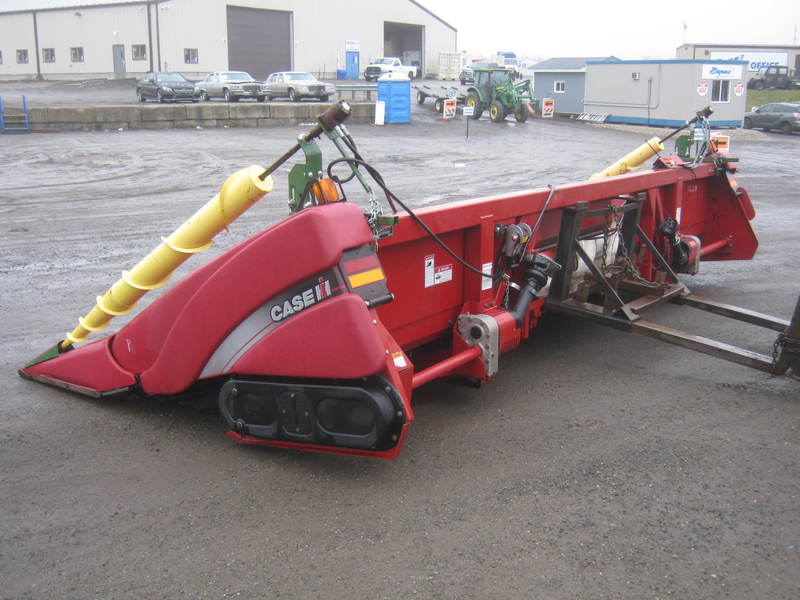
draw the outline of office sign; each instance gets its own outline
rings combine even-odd
[[[360,51],[360,42],[356,40],[345,40],[345,50],[348,52],[356,52]]]
[[[742,79],[742,65],[731,65],[716,64],[712,65],[702,65],[702,79],[726,79],[730,80],[737,79]]]
[[[751,72],[758,71],[760,68],[770,66],[788,66],[788,52],[750,51],[745,52],[729,51],[715,51],[711,50],[709,55],[711,59],[718,60],[743,60],[748,62],[747,70]]]

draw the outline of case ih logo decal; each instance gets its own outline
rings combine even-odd
[[[287,319],[327,299],[347,291],[336,268],[318,274],[299,283],[268,299],[235,328],[216,349],[201,372],[201,378],[228,372],[241,357],[271,332],[285,323]]]
[[[270,307],[270,316],[273,322],[278,323],[295,314],[302,311],[332,295],[331,287],[331,283],[329,279],[319,278],[319,282],[315,285],[281,302]]]

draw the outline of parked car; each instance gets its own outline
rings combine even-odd
[[[184,100],[198,102],[199,94],[196,90],[194,84],[179,73],[169,72],[152,72],[147,74],[136,84],[136,94],[139,101],[144,102],[148,99],[154,99],[160,102]]]
[[[264,91],[268,99],[285,97],[292,101],[297,101],[303,98],[316,98],[321,101],[326,102],[335,91],[335,87],[331,84],[321,82],[308,72],[286,71],[273,73],[265,80]]]
[[[784,133],[790,134],[794,131],[800,130],[800,103],[792,103],[784,102],[782,103],[769,103],[755,109],[754,111],[745,113],[743,123],[743,127],[747,129],[754,128],[760,128],[766,131],[773,129],[778,129]]]
[[[787,66],[772,65],[760,68],[756,75],[748,81],[748,88],[759,90],[769,88],[787,89],[800,87],[800,80],[795,73],[791,72]]]
[[[212,98],[222,98],[227,102],[236,102],[243,98],[253,98],[260,102],[265,101],[265,96],[262,83],[255,80],[249,73],[242,71],[222,71],[209,73],[205,79],[195,84],[195,88],[202,100],[208,101]]]

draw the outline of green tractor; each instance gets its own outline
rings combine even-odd
[[[527,121],[529,104],[533,102],[533,93],[530,80],[523,80],[515,83],[511,71],[503,68],[483,68],[474,70],[474,83],[468,90],[465,105],[473,108],[472,119],[479,119],[484,110],[488,109],[492,122],[503,122],[508,114],[513,113],[518,122]]]

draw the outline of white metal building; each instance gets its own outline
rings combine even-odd
[[[746,91],[744,74],[747,63],[743,61],[683,60],[604,60],[596,61],[588,60],[586,67],[584,109],[587,113],[607,115],[606,121],[611,122],[664,126],[680,126],[705,106],[711,106],[715,111],[709,120],[713,126],[740,127],[745,109]]]
[[[800,46],[729,44],[701,44],[684,44],[676,49],[676,59],[708,60],[735,60],[746,61],[745,84],[756,74],[759,68],[773,65],[786,66],[800,73]]]
[[[414,0],[351,0],[346,3],[311,0],[4,0],[0,5],[0,78],[42,78],[135,77],[152,70],[177,71],[194,78],[216,70],[246,70],[259,79],[277,70],[304,70],[329,78],[349,66],[351,73],[361,73],[370,59],[394,55],[421,66],[421,73],[437,73],[439,52],[456,50],[457,30]]]

